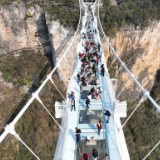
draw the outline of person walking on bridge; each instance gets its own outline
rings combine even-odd
[[[80,133],[81,135],[81,130],[76,127],[76,129],[75,127],[76,132],[74,132],[76,136],[76,145],[78,145],[80,141],[81,137]]]
[[[86,109],[88,109],[89,108],[90,100],[87,96],[86,103]]]
[[[101,66],[101,74],[104,78],[104,73],[105,71],[104,66]]]
[[[103,127],[103,125],[102,121],[100,121],[97,123],[98,135],[100,135],[100,132]]]
[[[98,50],[100,53],[100,44],[98,42]]]
[[[82,160],[89,160],[89,155],[86,153],[84,153],[82,157]]]
[[[74,107],[74,111],[76,111],[75,104],[75,99],[73,98],[72,97],[71,104],[72,108],[71,106],[71,112]]]
[[[104,116],[105,114],[108,118],[106,122],[107,123],[109,123],[109,121],[111,114],[112,113],[108,112],[110,111],[105,109],[105,111]]]
[[[93,160],[97,160],[98,156],[98,153],[94,148],[92,154],[93,157],[92,158]]]

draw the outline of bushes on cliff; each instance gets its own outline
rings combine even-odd
[[[160,131],[160,121],[159,114],[156,114],[157,110],[148,99],[141,104],[127,123],[125,127],[124,128],[124,132],[131,159],[143,159],[148,152],[157,144],[160,138],[159,129]],[[160,87],[159,82],[156,78],[156,80],[152,89],[150,93],[151,97],[156,100],[156,99],[160,97]],[[128,108],[132,108],[132,110],[129,110],[127,114],[129,116],[137,104],[139,102],[133,103],[126,103],[128,104]],[[152,153],[156,153],[148,157],[148,159],[156,159],[160,156],[160,152],[156,150]],[[159,75],[160,71],[159,69],[157,72],[157,76]],[[122,124],[123,124],[125,120],[123,118],[122,120]]]
[[[21,85],[25,85],[34,80],[44,67],[48,60],[46,56],[39,52],[38,53],[23,51],[21,56],[16,57],[12,55],[1,57],[0,70],[3,73],[2,76],[6,81],[7,82],[12,82],[13,84],[17,84],[17,83]]]
[[[51,14],[51,16],[50,20],[52,20],[54,16],[54,20],[60,20],[61,24],[65,27],[75,27],[76,29],[79,19],[79,4],[77,0],[68,0],[70,1],[62,0],[60,0],[55,1],[49,5],[45,6],[45,10]]]
[[[32,17],[33,15],[29,13],[26,13],[27,18],[28,17]]]
[[[112,29],[116,29],[117,32],[125,23],[132,23],[136,25],[134,26],[140,26],[142,30],[143,29],[149,26],[149,20],[152,19],[160,17],[159,15],[160,3],[159,5],[151,0],[144,0],[138,1],[140,0],[135,0],[134,2],[131,0],[127,0],[117,1],[118,5],[117,6],[113,5],[110,4],[110,0],[103,0],[103,5],[104,3],[103,9],[104,15],[102,21],[103,27],[107,35],[111,35],[117,33],[112,31],[114,30]]]

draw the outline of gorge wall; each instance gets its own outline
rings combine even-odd
[[[13,54],[17,57],[22,50],[41,50],[48,58],[53,68],[59,60],[61,56],[64,52],[70,43],[72,37],[74,33],[74,28],[65,28],[61,25],[59,21],[53,21],[55,20],[50,21],[48,20],[51,15],[46,12],[44,12],[43,7],[41,7],[36,4],[34,4],[29,8],[21,1],[18,5],[14,2],[8,5],[0,5],[0,54]],[[73,61],[75,57],[70,55],[68,59],[66,55],[66,59],[70,61],[70,67],[73,67]],[[66,79],[63,74],[61,74],[62,70],[59,70],[59,76],[64,82]],[[75,55],[76,48],[73,47],[70,51],[71,54]],[[68,62],[65,62],[61,68],[64,71]],[[67,72],[66,75],[69,79],[72,72]]]
[[[74,30],[71,28],[65,28],[61,25],[59,21],[50,20],[51,15],[48,13],[43,11],[43,8],[34,3],[30,8],[26,7],[25,3],[19,3],[18,5],[13,2],[12,4],[8,5],[0,5],[0,53],[5,54],[11,54],[18,55],[19,51],[26,49],[31,50],[42,50],[49,58],[54,60],[54,65],[59,61],[62,55],[70,43],[74,33]],[[117,33],[114,37],[109,37],[109,41],[110,41],[120,57],[125,62],[127,66],[135,76],[139,82],[143,85],[146,90],[151,90],[154,83],[157,68],[160,68],[159,38],[160,22],[153,21],[149,27],[143,30],[138,30],[138,28],[133,25],[125,25],[121,31]],[[73,56],[67,55],[66,60],[58,71],[59,71],[60,78],[64,81],[68,78],[70,78],[76,52],[76,43],[73,48],[69,51]],[[138,99],[142,94],[137,86],[131,80],[126,87],[122,95],[121,94],[121,99],[126,99],[132,102]],[[117,94],[118,94],[123,85],[129,77],[129,75],[122,71],[118,76],[119,81],[116,80],[114,84]],[[70,67],[67,66],[69,61]],[[78,37],[76,41],[78,44]]]
[[[135,77],[146,90],[149,91],[152,89],[158,69],[160,68],[160,33],[159,35],[160,27],[160,22],[155,21],[151,23],[150,27],[146,28],[147,29],[141,30],[136,29],[135,25],[125,25],[122,30],[117,33],[114,37],[109,37],[109,40],[117,53],[128,68],[134,75]],[[121,100],[126,100],[130,102],[137,101],[142,94],[142,93],[138,86],[132,81],[134,80],[130,80],[120,97]],[[116,91],[116,95],[118,95],[123,86],[127,81],[129,77],[128,73],[123,70],[118,74],[118,76],[116,80],[115,79],[114,86]],[[109,49],[107,45],[105,45],[107,51],[105,55],[107,59],[108,52],[109,54]]]

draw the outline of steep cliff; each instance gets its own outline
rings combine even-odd
[[[137,30],[135,29],[135,25],[125,25],[123,29],[117,33],[116,32],[115,36],[109,37],[109,40],[119,56],[129,69],[134,75],[135,77],[145,89],[149,91],[152,89],[157,71],[160,67],[160,33],[159,35],[160,27],[160,22],[153,21],[151,26],[143,30]],[[122,93],[120,97],[121,100],[126,100],[130,102],[137,101],[142,94],[142,93],[136,84],[135,85],[132,79],[127,85]],[[123,69],[118,75],[114,83],[115,90],[117,96],[119,92],[120,92],[123,86],[127,81],[129,79],[129,75]],[[107,59],[107,56],[110,51],[107,45],[106,46],[106,51],[105,56]]]
[[[44,11],[43,8],[36,4],[31,5],[30,7],[26,7],[25,3],[21,2],[17,4],[14,2],[8,5],[0,5],[0,53],[5,54],[12,54],[16,55],[23,50],[33,50],[35,51],[39,49],[43,51],[49,59],[52,64],[52,67],[60,60],[61,56],[69,45],[72,37],[74,33],[74,28],[64,28],[59,21],[55,21],[49,13]],[[76,48],[74,46],[70,51],[71,54],[74,53],[73,56],[66,57],[67,60],[71,62],[70,65],[70,72],[67,72],[66,70],[68,62],[63,63],[61,67],[62,70],[59,70],[59,74],[60,78],[65,82],[66,78],[62,72],[66,72],[67,79],[69,79],[71,75],[71,69],[74,63],[75,55]],[[47,20],[47,25],[46,23]]]
[[[13,54],[14,57],[20,56],[23,50],[32,51],[36,51],[40,50],[48,56],[49,61],[52,61],[52,67],[59,61],[67,47],[68,47],[73,37],[74,32],[74,28],[64,28],[58,20],[53,20],[52,16],[49,12],[45,12],[40,6],[35,3],[29,7],[26,7],[25,3],[20,2],[19,4],[13,3],[9,5],[0,5],[0,54]],[[156,72],[160,67],[160,55],[159,50],[160,46],[159,41],[160,36],[159,32],[160,28],[160,23],[152,20],[152,24],[147,28],[143,30],[139,30],[135,25],[125,25],[115,36],[109,37],[110,42],[111,42],[118,54],[138,80],[142,84],[146,90],[150,91],[153,86],[155,80]],[[6,79],[2,78],[3,73],[0,72],[0,81],[2,82],[0,86],[1,91],[0,98],[0,104],[3,109],[0,116],[1,122],[0,130],[10,118],[11,112],[14,113],[18,106],[23,106],[21,102],[23,93],[27,94],[30,86],[19,86],[16,84],[6,82]],[[76,52],[76,42],[72,49],[70,49],[66,57],[66,61],[60,66],[62,70],[58,69],[60,77],[63,82],[71,75]],[[129,102],[134,102],[138,100],[142,94],[136,85],[131,80],[122,93],[120,97],[121,100],[126,100]],[[114,84],[117,96],[123,85],[128,80],[129,76],[123,69],[118,75],[118,76]],[[48,106],[53,110],[52,104],[54,104],[55,98],[53,94],[57,91],[52,89],[48,86],[43,95],[48,95],[48,98],[52,92],[52,96],[49,100],[44,98],[44,100],[48,101]],[[9,156],[13,158],[26,156],[23,152],[22,147],[18,148],[19,144],[14,139],[12,146],[16,143],[15,154]],[[58,128],[57,130],[57,134],[53,135],[53,139],[54,146],[49,149],[50,153],[49,157],[52,157],[56,144],[56,138],[58,134]],[[1,156],[2,160],[5,156],[5,152],[8,151],[8,142],[11,139],[7,138],[4,146],[4,149],[2,144],[3,152]],[[31,145],[34,138],[34,134],[32,131],[32,140],[25,138],[25,132],[23,136],[25,140]],[[24,124],[20,122],[18,126],[18,131],[22,132],[24,128]],[[30,130],[30,127],[34,128],[32,123],[28,123]],[[46,132],[43,144],[44,144],[47,137],[47,131]],[[106,57],[109,52],[109,48],[106,46],[107,51],[106,53]],[[47,121],[43,120],[46,126],[48,126]],[[37,123],[39,123],[34,120],[29,119],[29,122],[35,121]],[[37,102],[34,106],[36,111]],[[49,124],[49,128],[51,126],[52,121]],[[40,115],[44,114],[42,110]],[[25,117],[24,123],[28,117]],[[48,138],[47,140],[48,144],[50,142]],[[36,114],[31,111],[32,115]],[[133,150],[132,146],[129,150]],[[48,60],[44,59],[45,63]],[[78,43],[78,36],[76,40]],[[39,155],[41,153],[35,152]],[[60,86],[64,87],[61,83]],[[127,139],[131,138],[126,136]],[[152,119],[148,120],[152,122]],[[41,132],[43,136],[45,134]],[[41,142],[43,140],[39,138]],[[49,151],[46,151],[45,155]],[[33,78],[31,83],[33,83]],[[43,130],[43,128],[39,130]],[[53,114],[54,116],[54,109]]]
[[[150,27],[143,30],[138,29],[132,24],[127,24],[118,32],[113,36],[108,38],[117,53],[122,60],[130,71],[134,74],[134,76],[146,90],[150,92],[151,97],[160,105],[160,81],[159,77],[160,73],[160,51],[159,53],[160,45],[160,40],[159,42],[160,34],[159,35],[160,27],[160,22],[152,21]],[[149,100],[145,99],[145,100],[138,108],[134,113],[127,123],[123,129],[131,159],[143,159],[146,155],[155,145],[158,141],[159,135],[159,113]],[[123,125],[125,121],[137,105],[141,96],[142,96],[142,92],[132,79],[131,79],[122,92],[118,99],[121,100],[127,100],[127,118],[122,118],[121,121]],[[128,80],[129,79],[129,75],[124,69],[120,71],[115,78],[115,74],[120,67],[119,62],[115,61],[112,66],[109,70],[110,76],[114,79],[113,82],[116,94],[117,97],[121,90]],[[110,52],[110,48],[105,44],[105,56],[109,67],[114,58],[113,54],[108,59],[108,55]],[[148,159],[160,159],[160,148],[157,147]]]
[[[48,16],[38,4],[34,4],[27,8],[25,4],[21,2],[17,4],[14,2],[7,5],[0,5],[0,72],[0,133],[2,133],[4,126],[12,121],[19,111],[20,111],[37,88],[51,71],[51,69],[57,62],[63,51],[63,49],[69,42],[72,35],[68,36],[68,34],[71,29],[66,29],[57,21],[48,22],[53,24],[53,30],[48,29],[46,22],[46,17]],[[27,111],[18,122],[15,127],[17,132],[27,145],[29,145],[40,158],[45,159],[53,159],[54,156],[59,129],[55,123],[41,105],[35,101],[28,109]],[[12,136],[8,135],[0,146],[0,159],[35,159],[24,146]],[[55,100],[62,101],[62,99],[54,86],[50,82],[45,87],[40,94],[42,100],[45,105],[50,111],[53,116],[55,115],[55,110],[54,106]],[[64,96],[66,91],[62,81],[57,80],[53,77],[54,81]],[[62,43],[66,37],[67,41],[68,42]],[[59,124],[62,121],[58,120]]]

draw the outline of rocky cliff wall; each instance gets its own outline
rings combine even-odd
[[[134,75],[135,77],[146,90],[150,91],[153,86],[155,79],[155,78],[157,71],[160,67],[160,33],[159,35],[160,29],[160,22],[153,21],[150,27],[149,27],[143,30],[136,30],[134,25],[127,25],[119,32],[113,37],[109,37],[109,40],[119,56],[124,61],[126,65],[129,69]],[[120,99],[125,100],[127,100],[131,102],[138,100],[142,93],[135,83],[131,80],[126,87],[122,93]],[[123,70],[118,75],[117,79],[114,84],[115,89],[116,91],[117,96],[123,86],[129,78],[129,75]],[[106,55],[105,53],[106,59],[109,52],[109,49],[107,45],[105,45],[105,49],[107,50]]]
[[[40,49],[46,54],[50,61],[54,60],[52,66],[56,64],[60,59],[60,58],[70,43],[72,36],[73,38],[74,30],[73,28],[64,28],[59,22],[54,20],[50,21],[48,20],[51,15],[45,13],[41,7],[36,4],[34,4],[28,9],[24,3],[15,4],[14,2],[9,5],[0,5],[0,54],[11,54],[18,55],[19,52],[25,49],[28,50],[36,50]],[[71,56],[65,58],[70,62],[70,70],[68,71],[66,70],[68,65],[67,61],[63,63],[61,67],[63,72],[67,72],[66,74],[67,78],[70,78],[72,71],[74,59],[75,58],[76,45],[70,50]],[[59,69],[59,76],[64,82],[66,79]],[[46,23],[47,20],[47,25]],[[77,41],[78,43],[78,38]]]
[[[68,84],[66,81],[66,80],[71,78],[73,68],[74,64],[75,57],[77,52],[77,46],[79,41],[80,35],[79,33],[75,38],[74,37],[75,32],[73,28],[67,28],[67,29],[62,26],[59,21],[49,21],[49,19],[51,19],[50,14],[46,13],[46,18],[48,26],[49,33],[51,34],[51,38],[53,43],[53,47],[55,51],[55,56],[57,63],[61,58],[62,56],[66,51],[73,39],[74,39],[74,44],[73,42],[72,44],[72,48],[71,46],[65,57],[60,65],[60,66],[58,69],[59,74],[61,79],[65,82],[66,86]]]
[[[31,49],[41,45],[38,35],[37,37],[35,34],[40,28],[43,28],[43,24],[42,26],[40,25],[41,19],[42,9],[38,6],[36,5],[30,9],[27,9],[24,3],[19,3],[21,4],[17,5],[14,3],[10,4],[12,5],[0,5],[0,41],[1,47],[0,52],[3,53],[7,54],[9,53],[13,53],[24,48],[29,48]],[[29,13],[31,17],[27,17],[26,14]]]
[[[73,37],[74,31],[72,28],[65,28],[61,25],[59,21],[54,21],[54,16],[52,21],[49,20],[51,15],[44,12],[42,8],[35,4],[28,9],[23,2],[17,5],[13,3],[10,5],[0,5],[0,53],[7,54],[15,54],[24,49],[34,50],[38,49],[42,49],[47,56],[54,61],[54,65],[59,61],[62,55],[66,50],[70,43]],[[118,54],[145,89],[150,90],[152,87],[155,79],[156,71],[160,66],[160,55],[159,50],[160,46],[159,41],[160,36],[159,32],[160,28],[160,23],[155,21],[145,30],[138,30],[138,28],[133,25],[125,25],[121,31],[117,33],[114,37],[109,37],[110,41],[116,50]],[[71,76],[73,66],[76,52],[76,48],[78,41],[78,36],[75,42],[76,42],[67,55],[61,66],[61,70],[58,68],[60,78],[64,81]],[[121,96],[121,99],[126,99],[132,102],[138,99],[142,94],[137,86],[131,81],[126,87],[124,91]],[[123,71],[118,75],[118,77],[114,84],[117,94],[118,94],[123,85],[127,80],[130,76]],[[107,48],[107,54],[109,52],[109,48]]]

